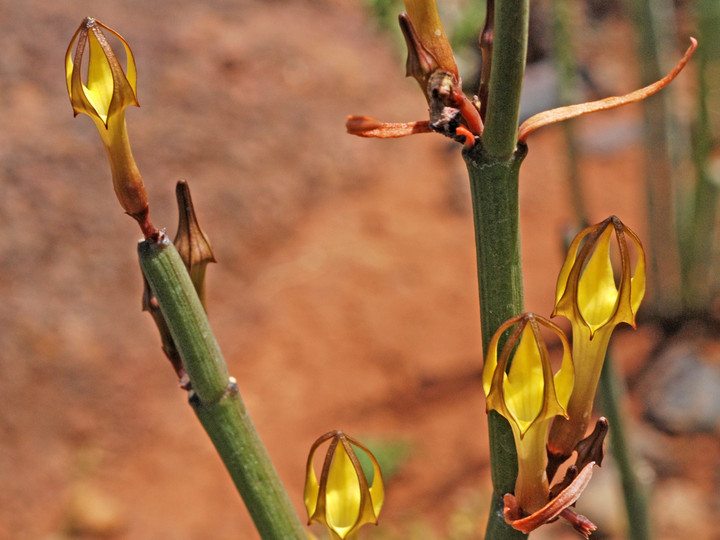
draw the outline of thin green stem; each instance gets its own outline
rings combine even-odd
[[[651,538],[646,494],[635,473],[630,447],[627,440],[622,405],[624,394],[622,387],[623,383],[616,374],[611,356],[607,354],[600,378],[600,394],[603,413],[608,419],[610,428],[610,441],[611,449],[619,470],[624,497],[628,521],[628,538],[635,540],[647,540]]]
[[[653,291],[653,310],[659,313],[674,313],[681,307],[681,264],[687,264],[687,256],[679,257],[677,224],[684,218],[677,214],[675,201],[677,197],[674,176],[677,170],[677,155],[687,139],[674,117],[675,91],[672,86],[661,93],[650,97],[643,101],[644,129],[645,177],[649,232],[648,267],[649,289]],[[671,0],[632,0],[631,5],[634,22],[637,29],[639,66],[643,86],[656,81],[665,75],[671,54],[669,44],[673,42],[673,4]]]
[[[708,308],[707,302],[712,295],[707,289],[717,287],[717,278],[711,277],[711,270],[716,270],[717,266],[712,263],[717,259],[712,255],[717,254],[717,246],[713,251],[714,239],[717,232],[718,198],[718,186],[710,166],[710,158],[714,143],[713,112],[717,104],[714,94],[720,79],[720,65],[717,55],[720,50],[720,38],[717,31],[717,26],[720,21],[720,4],[713,0],[701,0],[696,6],[700,42],[702,46],[699,51],[697,106],[698,111],[693,134],[693,156],[696,178],[694,197],[692,201],[691,219],[683,237],[684,243],[688,244],[688,264],[684,274],[685,279],[684,286],[686,306],[692,310],[703,310]]]
[[[470,180],[475,231],[483,348],[484,352],[497,328],[508,319],[524,311],[523,288],[519,227],[518,188],[519,167],[525,154],[525,147],[517,151],[517,134],[521,92],[527,47],[529,0],[495,0],[492,44],[486,44],[486,50],[492,49],[492,58],[485,129],[481,141],[464,154]],[[510,527],[504,520],[502,499],[505,493],[514,492],[518,469],[517,458],[512,431],[506,420],[494,411],[488,415],[488,424],[493,494],[486,535],[486,540],[506,540],[526,538],[524,534]]]
[[[552,25],[553,45],[555,56],[555,63],[558,74],[558,99],[561,106],[569,105],[580,102],[578,98],[578,79],[573,38],[571,10],[575,3],[570,0],[554,0],[552,4]],[[582,192],[582,182],[578,160],[579,156],[579,150],[577,142],[576,125],[574,119],[569,119],[562,122],[567,156],[567,170],[568,186],[572,207],[575,213],[576,224],[583,230],[589,223],[587,211]]]
[[[237,487],[260,534],[263,539],[305,539],[305,533],[286,492],[243,404],[234,382],[229,376],[226,364],[191,280],[179,254],[165,235],[161,234],[157,240],[147,239],[139,244],[138,251],[141,268],[160,307],[193,388],[190,402],[198,418],[210,437]]]

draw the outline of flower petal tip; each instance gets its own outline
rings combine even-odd
[[[568,508],[577,501],[591,479],[595,462],[590,462],[581,470],[569,485],[543,507],[530,515],[525,515],[514,495],[507,493],[503,499],[504,507],[503,511],[506,522],[514,528],[526,534],[560,516],[570,521],[574,528],[580,532],[579,526],[584,530],[590,531],[595,530],[595,526],[586,518],[571,511],[567,512]],[[574,520],[577,515],[578,528]]]

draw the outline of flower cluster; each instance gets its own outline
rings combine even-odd
[[[559,275],[554,315],[563,315],[571,321],[573,336],[572,353],[567,339],[560,328],[538,315],[526,314],[515,317],[500,326],[488,346],[483,373],[483,383],[487,399],[487,411],[495,410],[508,420],[513,431],[518,458],[518,475],[514,493],[505,496],[505,515],[507,523],[526,533],[559,516],[566,518],[586,538],[594,528],[593,524],[569,508],[577,499],[590,479],[594,465],[600,465],[602,458],[602,442],[608,425],[602,419],[593,434],[585,438],[597,385],[611,334],[617,325],[624,322],[634,326],[635,316],[645,291],[645,270],[644,253],[639,238],[614,215],[604,221],[582,231],[573,241]],[[562,357],[554,374],[547,346],[539,330],[541,326],[551,331],[562,344]],[[560,465],[571,457],[574,450],[577,454],[576,462],[563,479],[550,489],[549,484]],[[619,264],[618,283],[613,269],[611,247],[614,238]],[[499,343],[510,328],[515,328],[498,353]],[[636,263],[632,264],[632,245],[636,253]]]

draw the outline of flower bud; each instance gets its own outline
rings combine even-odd
[[[459,79],[458,70],[452,49],[444,31],[438,12],[435,0],[404,0],[408,20],[413,21],[409,26],[414,39],[412,44],[402,16],[400,20],[402,29],[406,39],[409,54],[408,63],[408,71],[410,71],[411,56],[418,55],[418,64],[427,74],[439,68],[452,74]],[[424,91],[426,85],[421,83]]]
[[[187,268],[196,291],[205,308],[205,274],[207,265],[212,262],[216,262],[209,239],[200,226],[194,208],[189,187],[186,181],[180,180],[176,186],[176,195],[179,217],[178,228],[174,242],[175,246]]]
[[[67,88],[74,114],[83,113],[88,115],[96,124],[107,153],[110,164],[115,192],[123,209],[143,225],[150,227],[148,219],[148,203],[144,185],[130,149],[125,120],[125,108],[130,105],[138,106],[136,94],[136,68],[133,54],[125,40],[116,32],[93,18],[87,17],[83,21],[71,40],[66,53],[66,76]],[[123,45],[127,60],[127,71],[123,69],[105,36],[103,30],[115,36]],[[87,81],[83,82],[82,65],[86,49],[88,50],[87,69]],[[143,231],[147,233],[152,229],[143,227]]]
[[[568,406],[568,420],[558,419],[554,422],[549,439],[549,448],[552,453],[562,457],[569,456],[578,442],[582,439],[589,424],[592,405],[611,334],[618,324],[625,323],[635,326],[635,316],[644,295],[646,282],[644,252],[639,238],[616,217],[612,216],[599,224],[589,227],[577,235],[570,247],[558,279],[556,291],[556,303],[553,315],[563,315],[571,321],[573,335],[573,356],[575,364],[575,384]],[[620,266],[617,284],[612,264],[610,248],[614,237]],[[633,269],[631,262],[630,245],[634,245],[637,252],[637,261]]]
[[[366,523],[377,523],[377,519],[384,500],[384,489],[380,469],[376,459],[367,448],[341,431],[332,431],[322,436],[312,445],[308,459],[304,496],[305,505],[309,516],[308,523],[315,522],[326,524],[332,538],[344,539],[352,536]],[[320,445],[329,439],[330,443],[325,457],[319,483],[312,463],[314,456]],[[369,457],[373,465],[374,473],[372,484],[370,486],[353,447],[360,449]]]

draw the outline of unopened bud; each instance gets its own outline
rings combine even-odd
[[[204,307],[205,305],[205,274],[207,265],[212,262],[216,262],[209,239],[200,226],[194,208],[189,187],[186,181],[180,179],[176,186],[176,194],[179,216],[178,229],[174,242],[175,246],[187,268],[194,286]]]

